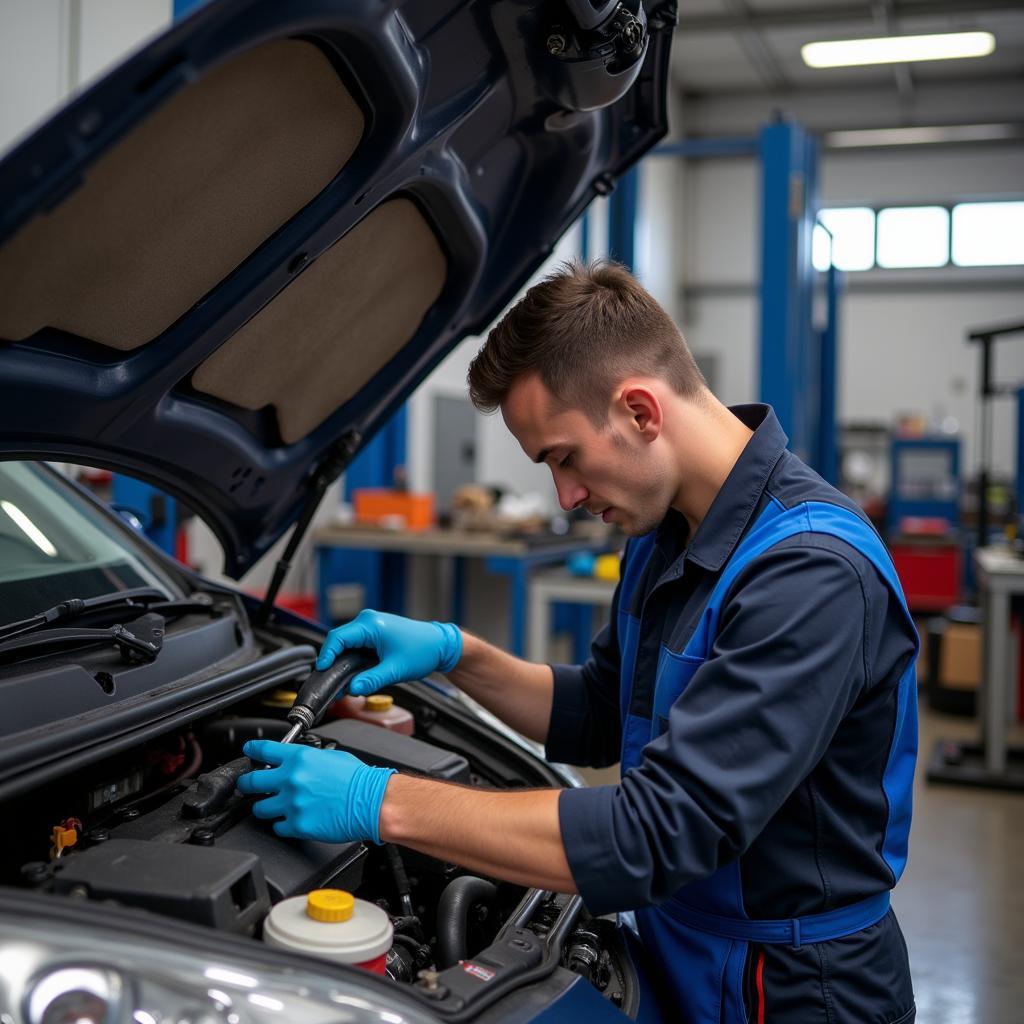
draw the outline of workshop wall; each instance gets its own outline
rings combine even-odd
[[[3,13],[8,29],[0,35],[0,149],[5,149],[56,106],[70,88],[64,50],[58,43],[61,33],[62,23],[59,0],[41,0],[37,3],[20,3],[4,0]]]
[[[646,288],[678,323],[680,314],[677,262],[681,255],[679,251],[683,240],[684,186],[688,168],[683,160],[649,156],[640,165],[639,205],[636,228],[636,274]]]
[[[976,468],[978,352],[964,340],[970,328],[1020,319],[1024,272],[1021,267],[889,271],[877,270],[847,274],[847,289],[842,301],[839,376],[839,420],[890,423],[902,413],[921,413],[928,417],[955,416],[964,436],[966,472]],[[759,311],[760,169],[755,159],[737,158],[689,162],[685,183],[677,247],[680,272],[680,324],[697,356],[714,360],[719,396],[729,403],[753,400],[757,396]],[[828,152],[822,160],[822,204],[906,204],[1019,196],[1024,174],[1024,147],[976,145],[958,148],[914,147],[899,151]],[[996,403],[993,443],[996,470],[1013,474],[1015,412],[1010,401]],[[998,351],[998,373],[1006,380],[1024,380],[1024,346],[1008,343]]]

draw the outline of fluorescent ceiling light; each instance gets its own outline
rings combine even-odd
[[[806,65],[813,68],[823,68],[989,56],[995,49],[995,37],[989,32],[968,32],[815,42],[801,46],[801,55]]]
[[[1019,138],[1024,132],[1019,125],[1003,123],[991,124],[930,126],[894,128],[842,130],[824,133],[825,146],[832,149],[912,145],[994,141]]]

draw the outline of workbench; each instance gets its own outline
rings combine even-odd
[[[929,767],[929,780],[1024,790],[1024,751],[1010,748],[1007,742],[1007,732],[1015,703],[1011,698],[1016,686],[1017,662],[1011,616],[1012,598],[1024,596],[1024,559],[1005,547],[984,547],[974,550],[974,561],[978,592],[983,614],[982,637],[982,670],[979,707],[980,744],[952,744],[940,739]]]
[[[528,614],[528,639],[527,656],[529,661],[549,662],[548,641],[551,634],[552,605],[557,601],[583,605],[589,610],[595,607],[610,610],[617,582],[590,577],[575,576],[564,569],[551,569],[535,573],[529,583]],[[582,636],[578,635],[575,642],[574,661],[579,664],[586,660],[589,646],[590,634],[584,642]]]
[[[509,612],[509,639],[511,652],[523,657],[526,650],[526,606],[531,575],[537,567],[563,563],[572,555],[579,552],[603,553],[615,546],[613,536],[574,535],[525,535],[513,536],[457,529],[395,530],[369,526],[330,524],[317,529],[312,537],[316,546],[318,570],[318,608],[321,620],[327,623],[327,589],[335,574],[331,562],[336,552],[347,550],[372,551],[396,555],[424,555],[454,559],[453,603],[448,617],[458,625],[463,621],[465,561],[471,558],[481,559],[487,572],[508,576],[512,587]]]

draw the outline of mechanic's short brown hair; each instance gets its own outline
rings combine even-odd
[[[535,371],[556,400],[565,406],[582,410],[598,426],[606,421],[611,393],[618,382],[633,374],[662,378],[684,397],[699,398],[707,386],[683,337],[667,313],[624,266],[606,258],[589,263],[573,259],[530,289],[490,332],[486,342],[468,368],[469,398],[478,409],[489,412],[500,406],[519,377]]]

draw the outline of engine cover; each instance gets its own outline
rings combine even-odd
[[[252,934],[272,905],[259,859],[252,854],[231,850],[172,845],[127,839],[113,839],[67,859],[54,877],[54,892],[117,902],[189,921],[243,934]]]

